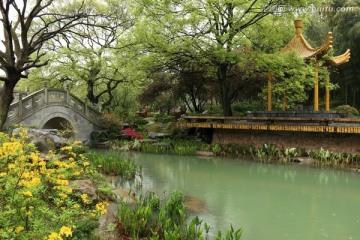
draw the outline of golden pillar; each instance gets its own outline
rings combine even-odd
[[[329,75],[327,75],[326,80],[326,86],[325,101],[325,111],[328,112],[330,111],[330,79]]]
[[[268,72],[268,87],[267,91],[268,89],[267,102],[267,111],[272,111],[272,73],[270,72]]]
[[[318,67],[318,63],[315,63],[314,70],[314,109],[312,110],[317,111],[319,110],[319,101],[318,97],[319,91],[319,82],[318,84],[319,80],[318,71],[319,71]]]

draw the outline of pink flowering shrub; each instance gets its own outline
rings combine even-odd
[[[143,139],[143,136],[140,134],[136,133],[136,131],[129,128],[126,128],[122,130],[122,134],[127,135],[125,136],[130,136],[131,138],[135,138],[141,140],[139,139]]]

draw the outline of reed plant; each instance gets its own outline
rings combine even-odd
[[[185,140],[179,139],[175,140],[169,139],[164,140],[160,141],[156,144],[149,142],[143,142],[141,145],[140,149],[142,152],[153,153],[178,154],[176,155],[196,155],[197,150],[200,150],[207,151],[211,150],[211,145],[208,144],[200,141],[192,140]]]
[[[205,143],[201,141],[194,140],[174,139],[160,139],[156,142],[141,141],[136,139],[132,141],[113,141],[111,145],[111,150],[123,151],[127,151],[134,150],[149,153],[169,154],[184,155],[196,155],[196,150],[209,151],[214,150],[219,151],[221,150],[220,146],[214,145],[212,148],[212,145]]]
[[[116,153],[107,152],[106,154],[99,152],[88,152],[86,155],[91,163],[102,173],[109,175],[117,175],[122,177],[127,180],[134,179],[136,174],[139,169],[139,167],[135,162],[128,158],[126,158]]]
[[[129,206],[128,204],[122,203],[118,210],[117,221],[117,226],[118,234],[125,237],[133,239],[183,239],[185,240],[210,239],[209,232],[211,227],[207,224],[202,222],[198,217],[194,217],[192,220],[188,221],[188,215],[185,209],[183,193],[176,190],[172,192],[172,193],[169,199],[165,202],[152,192],[140,196],[133,207]],[[217,240],[225,239],[230,240],[240,240],[242,233],[242,229],[235,230],[232,226],[223,236],[222,232],[218,232],[214,239]]]
[[[283,159],[283,154],[281,150],[275,145],[271,144],[265,144],[258,148],[252,147],[249,148],[249,152],[252,156],[253,158],[261,161],[262,162],[271,162],[271,161]]]
[[[258,148],[252,147],[248,147],[248,151],[253,158],[262,162],[275,162],[286,163],[293,162],[294,158],[302,155],[302,151],[297,148],[292,148],[280,149],[275,145],[271,145],[265,144]],[[315,165],[320,166],[345,167],[351,165],[358,165],[359,159],[356,154],[350,154],[338,152],[334,152],[321,148],[318,150],[309,150],[305,151],[307,157],[313,158],[315,161]]]
[[[358,158],[356,154],[349,154],[338,152],[334,152],[327,150],[326,150],[321,147],[319,150],[313,151],[307,151],[307,154],[311,157],[316,160],[316,164],[319,165],[324,166],[343,167],[352,164],[357,164],[358,162]]]

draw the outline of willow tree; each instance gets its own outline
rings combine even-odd
[[[53,40],[47,47],[51,53],[46,55],[51,60],[47,66],[37,70],[32,73],[28,81],[24,81],[27,85],[25,86],[33,85],[33,90],[37,90],[42,85],[37,82],[49,82],[48,86],[59,87],[65,87],[79,97],[96,106],[101,106],[102,109],[107,109],[111,104],[115,97],[115,92],[121,83],[129,83],[129,73],[128,66],[133,62],[128,60],[133,57],[134,52],[130,48],[135,45],[134,41],[130,39],[129,33],[134,24],[134,19],[130,13],[126,2],[110,1],[93,2],[92,7],[99,13],[103,14],[95,19],[89,18],[87,26],[78,25],[72,30],[77,33],[71,37],[66,39],[66,45]]]
[[[305,1],[297,1],[275,0],[268,1],[264,0],[203,0],[195,1],[187,0],[179,1],[175,0],[171,1],[149,0],[151,1],[142,1],[142,9],[144,24],[142,31],[148,34],[142,38],[149,43],[148,45],[152,52],[155,52],[162,56],[183,57],[188,53],[187,49],[192,48],[190,52],[196,51],[199,58],[206,58],[212,65],[210,70],[217,69],[211,74],[215,74],[219,98],[224,115],[228,116],[232,115],[231,105],[232,91],[231,87],[233,79],[231,78],[234,74],[241,58],[238,54],[239,50],[243,50],[246,37],[245,30],[252,27],[267,16],[274,13],[278,8],[287,4],[298,4]],[[167,58],[172,61],[174,58]]]
[[[22,78],[27,78],[31,69],[39,68],[47,64],[48,61],[44,60],[45,53],[43,46],[49,41],[61,36],[65,37],[70,34],[77,34],[73,30],[75,26],[82,25],[88,25],[88,17],[95,17],[85,1],[77,1],[71,2],[67,1],[41,0],[28,1],[2,0],[0,3],[0,16],[2,33],[0,36],[4,47],[0,50],[0,68],[2,72],[0,79],[3,83],[0,92],[0,130],[2,130],[6,120],[10,105],[13,99],[14,88]]]

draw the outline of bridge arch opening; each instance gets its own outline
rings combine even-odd
[[[72,138],[75,136],[75,132],[73,127],[69,121],[64,118],[60,117],[55,117],[53,118],[52,118],[45,123],[42,128],[45,129],[57,129],[60,131],[59,134],[60,135],[67,138]]]

